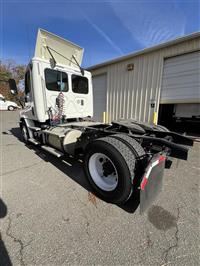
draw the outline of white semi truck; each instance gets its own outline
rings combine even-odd
[[[193,141],[187,137],[171,132],[164,127],[157,125],[152,125],[133,120],[124,120],[114,121],[108,124],[92,120],[93,114],[93,94],[91,73],[81,68],[83,49],[79,46],[39,28],[36,44],[35,54],[27,67],[25,78],[25,86],[26,104],[24,109],[20,111],[20,127],[25,142],[36,145],[59,158],[68,155],[82,159],[86,176],[90,183],[94,193],[100,198],[111,203],[122,204],[130,198],[140,194],[140,205],[142,212],[148,207],[159,192],[165,167],[170,167],[170,157],[175,157],[180,159],[187,160],[188,146],[193,146]],[[15,82],[12,78],[9,82],[11,91],[15,95],[18,91]]]

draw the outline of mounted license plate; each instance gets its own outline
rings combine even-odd
[[[157,154],[153,156],[153,157],[150,161],[146,169],[141,182],[140,187],[140,213],[142,213],[149,207],[150,207],[153,202],[161,190],[162,188],[162,184],[163,176],[165,165],[166,157],[163,155]]]

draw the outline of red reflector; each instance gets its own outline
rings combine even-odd
[[[145,190],[144,189],[147,183],[148,179],[145,177],[144,177],[141,183],[141,187],[140,185],[141,189],[141,190]]]
[[[161,162],[167,159],[166,158],[166,157],[162,155],[160,155],[159,160],[159,162]]]

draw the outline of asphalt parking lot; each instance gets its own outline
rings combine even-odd
[[[171,169],[165,171],[163,190],[151,208],[144,214],[140,216],[139,207],[136,211],[131,201],[128,206],[123,208],[103,202],[88,192],[88,184],[84,177],[81,164],[70,159],[61,161],[36,148],[25,146],[21,139],[18,124],[18,112],[0,112],[1,155],[0,210],[1,233],[0,244],[0,265],[97,265],[199,265],[199,184],[200,168],[199,163],[200,143],[196,143],[189,153],[189,161],[175,160]]]

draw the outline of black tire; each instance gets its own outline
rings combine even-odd
[[[16,108],[13,106],[8,106],[8,110],[11,111],[12,111]]]
[[[128,200],[132,193],[133,187],[132,183],[134,178],[135,162],[135,157],[129,147],[121,141],[117,139],[110,137],[106,137],[104,138],[98,139],[92,142],[86,147],[84,165],[85,173],[93,189],[93,192],[100,198],[108,202],[118,204],[123,203]],[[97,185],[94,181],[91,175],[89,168],[89,163],[91,156],[98,153],[103,154],[109,158],[112,162],[115,167],[118,176],[118,180],[116,188],[110,191],[104,190]]]
[[[24,120],[23,120],[20,125],[21,133],[22,133],[23,141],[27,144],[30,137],[29,134],[27,126]]]
[[[126,144],[131,149],[135,156],[135,157],[139,158],[145,156],[146,154],[145,150],[143,148],[136,140],[129,136],[125,134],[115,134],[117,135],[113,135],[110,137],[116,138],[120,140]]]
[[[132,182],[133,184],[133,188],[132,195],[133,193],[135,198],[139,192],[138,187],[140,186],[141,178],[142,177],[144,173],[144,169],[146,168],[146,159],[147,159],[145,150],[143,148],[138,141],[137,141],[133,138],[125,134],[121,133],[120,134],[116,134],[111,136],[112,137],[120,140],[124,142],[131,150],[136,159],[134,178]]]

